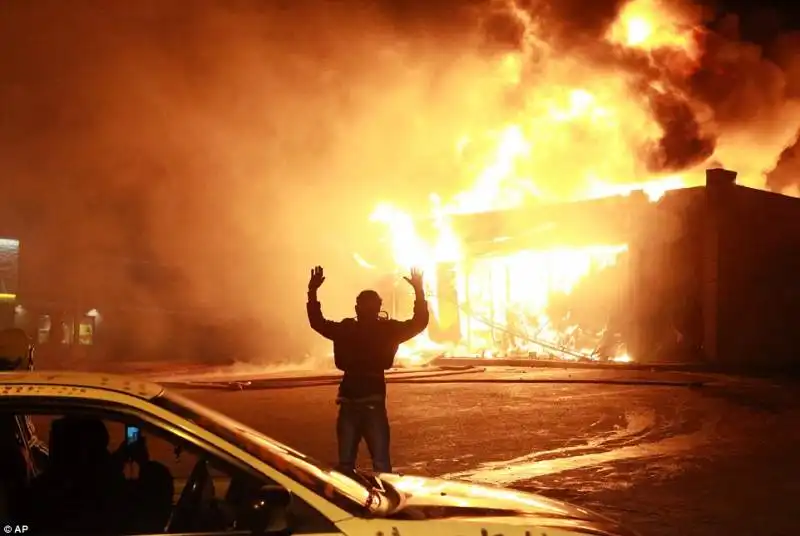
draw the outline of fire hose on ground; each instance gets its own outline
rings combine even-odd
[[[455,370],[425,373],[412,377],[399,377],[387,376],[386,384],[549,384],[582,384],[605,385],[678,387],[696,388],[705,386],[708,382],[704,380],[683,380],[607,379],[545,378],[502,378],[452,377],[470,375],[486,372],[482,367],[468,370]],[[214,382],[162,382],[162,384],[172,388],[195,389],[234,390],[232,391],[291,389],[338,385],[342,376],[332,375],[325,378],[318,376],[313,379],[277,379],[249,381]]]
[[[267,378],[255,380],[205,381],[200,380],[188,381],[160,382],[161,384],[169,387],[209,389],[227,389],[240,390],[245,388],[252,389],[267,389],[337,385],[341,378],[340,374],[323,375],[294,378]],[[405,375],[416,374],[414,378],[433,378],[478,372],[482,372],[486,369],[471,367],[459,367],[459,370],[443,370],[421,373],[414,371],[396,371],[387,376],[387,382],[391,381],[398,375]]]

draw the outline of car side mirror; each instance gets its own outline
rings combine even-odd
[[[290,527],[289,512],[292,496],[290,492],[281,486],[269,485],[261,488],[249,498],[243,506],[240,519],[242,527],[256,535],[267,535],[277,533],[285,534]]]

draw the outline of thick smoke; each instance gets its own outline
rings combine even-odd
[[[780,69],[784,79],[783,92],[788,102],[792,107],[792,111],[796,111],[800,102],[800,52],[800,33],[792,33],[778,36],[771,44],[770,48],[776,64]],[[793,195],[800,195],[800,131],[794,134],[790,144],[780,155],[779,159],[766,175],[766,186],[773,190]],[[777,117],[776,121],[781,121],[783,117]],[[789,104],[782,107],[788,108]]]
[[[767,49],[740,41],[735,20],[706,33],[703,53],[689,72],[642,53],[630,58],[602,38],[624,4],[620,2],[519,2],[514,10],[499,2],[283,2],[194,0],[190,3],[157,1],[39,0],[0,3],[0,46],[4,52],[0,84],[0,172],[5,187],[3,212],[11,230],[32,243],[23,270],[30,294],[65,302],[129,309],[126,328],[135,351],[192,351],[235,336],[250,339],[241,356],[294,357],[309,351],[313,337],[305,324],[303,306],[307,269],[316,263],[326,266],[325,309],[332,317],[350,313],[355,292],[372,284],[372,272],[358,268],[351,254],[377,248],[379,234],[364,228],[376,200],[422,205],[432,189],[445,195],[470,186],[455,169],[453,142],[462,134],[491,124],[493,112],[515,104],[514,93],[535,89],[536,75],[547,69],[547,55],[574,54],[576,63],[604,59],[603,70],[622,69],[632,87],[656,77],[668,91],[642,91],[664,132],[658,144],[642,148],[642,167],[667,173],[693,167],[713,155],[727,166],[761,178],[799,126],[797,40],[784,38]],[[523,86],[501,91],[484,74],[501,52],[524,49],[530,62]],[[758,147],[758,154],[742,155],[745,142]],[[186,327],[196,326],[201,336],[184,338]]]
[[[670,12],[680,14],[687,29],[692,27],[698,45],[697,57],[689,59],[670,50],[651,51],[621,48],[604,39],[610,27],[627,3],[613,0],[598,2],[517,2],[525,11],[528,18],[536,22],[537,34],[546,37],[546,44],[559,52],[584,56],[590,63],[627,73],[633,87],[646,97],[653,116],[664,132],[660,139],[641,148],[640,152],[645,169],[651,172],[673,173],[688,170],[707,161],[712,154],[727,166],[737,169],[744,180],[756,186],[765,186],[765,173],[774,165],[776,156],[793,138],[800,123],[800,103],[797,99],[800,87],[800,37],[779,32],[778,17],[772,12],[748,13],[749,25],[743,35],[739,16],[705,5],[678,0],[650,3],[667,6]],[[744,152],[746,145],[758,149]]]
[[[97,337],[116,324],[115,338],[125,334],[120,349],[132,354],[158,352],[193,353],[233,339],[249,338],[251,345],[238,353],[278,358],[302,356],[312,339],[303,316],[307,268],[320,263],[327,267],[326,312],[334,316],[351,313],[353,296],[374,277],[367,271],[360,272],[351,254],[379,241],[363,227],[377,199],[426,202],[432,176],[447,178],[452,142],[465,127],[461,112],[481,89],[479,84],[466,91],[480,61],[466,56],[430,30],[453,24],[440,12],[425,27],[423,19],[354,3],[288,3],[195,1],[189,5],[153,0],[126,2],[40,0],[36,2],[4,2],[0,8],[0,38],[4,52],[0,89],[0,169],[4,182],[4,214],[10,232],[23,238],[24,301],[56,301],[52,308],[93,307],[109,314]]]
[[[698,43],[697,57],[688,59],[670,50],[624,50],[605,39],[609,29],[627,3],[614,0],[595,2],[548,2],[516,1],[516,9],[503,11],[510,18],[532,21],[537,35],[556,53],[583,56],[589,63],[626,73],[631,82],[646,99],[654,117],[663,130],[663,137],[640,150],[644,166],[648,171],[669,173],[683,171],[706,162],[712,154],[726,166],[740,170],[740,176],[751,185],[781,189],[800,183],[800,179],[764,180],[781,150],[795,139],[800,120],[800,36],[780,31],[780,18],[772,11],[755,11],[746,13],[747,27],[742,29],[740,16],[706,5],[677,0],[651,3],[668,7],[670,12],[680,14],[687,28],[692,28]],[[485,37],[524,43],[522,35],[486,33]],[[517,28],[507,23],[504,28]]]
[[[663,136],[643,153],[648,170],[656,173],[667,172],[679,172],[704,162],[713,154],[716,140],[703,131],[695,112],[689,102],[674,94],[654,92],[650,92],[649,100],[654,116],[664,131]]]
[[[777,191],[797,194],[800,187],[800,141],[796,141],[784,150],[781,154],[774,168],[769,171],[767,175],[767,183],[770,188]]]
[[[714,156],[725,166],[738,171],[754,186],[781,190],[783,186],[769,180],[767,173],[773,168],[780,153],[793,139],[800,124],[800,103],[797,89],[800,82],[800,73],[795,66],[800,54],[800,42],[790,34],[781,34],[776,27],[764,33],[764,25],[773,19],[755,16],[750,17],[752,26],[747,33],[756,36],[758,42],[744,41],[739,16],[728,13],[718,18],[706,33],[702,45],[704,50],[699,67],[689,79],[685,89],[695,102],[704,104],[710,111],[705,121],[718,137],[718,146]]]
[[[539,32],[547,41],[552,43],[559,48],[567,49],[595,45],[600,42],[626,2],[622,0],[603,0],[595,2],[586,2],[579,0],[568,0],[556,2],[547,2],[539,0],[528,3],[526,9],[538,23]]]

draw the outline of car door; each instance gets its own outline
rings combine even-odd
[[[65,523],[81,523],[97,514],[91,525],[70,526],[86,534],[116,534],[143,535],[173,533],[201,535],[222,534],[286,534],[330,536],[342,534],[328,518],[296,494],[240,459],[197,437],[176,433],[175,427],[138,408],[91,398],[5,396],[0,401],[0,413],[9,416],[30,415],[39,437],[51,445],[51,460],[30,495],[28,512],[37,514],[25,519],[31,530],[41,533],[55,533]],[[95,449],[98,454],[86,457],[113,461],[112,478],[103,478],[101,482],[119,482],[120,493],[100,487],[88,494],[103,500],[80,502],[77,508],[71,501],[80,493],[57,496],[43,482],[48,483],[47,475],[59,475],[59,467],[81,465],[68,457],[70,449],[65,446],[64,422],[73,423],[91,421],[96,433],[83,433],[78,452]],[[269,522],[254,518],[252,502],[266,497],[269,504],[275,499],[275,515],[269,515]],[[146,456],[134,455],[127,437],[134,426],[146,451]],[[84,483],[93,480],[87,476],[71,477]],[[82,508],[88,512],[84,517],[73,519]],[[47,512],[50,504],[56,504],[56,515]],[[119,463],[124,481],[118,479],[116,468]],[[95,475],[93,468],[85,470],[87,475]],[[121,498],[115,503],[109,497]],[[149,505],[145,512],[141,504]]]

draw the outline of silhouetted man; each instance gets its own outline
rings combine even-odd
[[[420,333],[428,326],[429,314],[424,295],[422,272],[412,269],[410,277],[404,278],[413,288],[416,296],[413,317],[409,320],[403,321],[381,318],[382,299],[374,290],[364,290],[356,298],[356,318],[348,318],[338,322],[325,320],[316,292],[325,280],[322,267],[317,266],[311,272],[308,288],[307,314],[311,327],[323,336],[333,341],[335,364],[344,374],[339,387],[337,429],[339,468],[342,472],[354,472],[359,445],[362,438],[366,441],[376,472],[391,472],[390,449],[390,430],[386,408],[386,386],[384,372],[392,367],[399,345]]]

